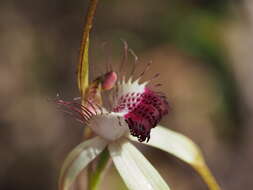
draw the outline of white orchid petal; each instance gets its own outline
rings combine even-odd
[[[127,186],[131,190],[138,190],[142,189],[149,190],[169,190],[169,187],[153,166],[150,163],[131,143],[123,139],[119,141],[109,145],[109,150],[114,163],[116,167]]]
[[[107,144],[107,142],[101,138],[100,137],[96,137],[94,138],[86,141],[80,144],[69,154],[64,162],[63,167],[62,167],[59,180],[59,184],[60,190],[68,190],[78,175],[95,157],[103,151]]]
[[[175,132],[169,129],[159,126],[158,126],[151,130],[151,136],[150,141],[146,144],[157,148],[158,148],[170,153],[188,163],[192,163],[200,159],[200,154],[201,154],[199,149],[190,139],[183,135]],[[130,139],[133,140],[133,138]]]
[[[199,148],[195,143],[185,136],[181,134],[175,132],[171,130],[161,126],[157,126],[157,127],[153,129],[152,128],[150,141],[145,144],[160,149],[169,153],[173,155],[187,163],[193,167],[203,178],[211,190],[218,190],[220,189],[214,178],[206,165],[203,157],[201,152]],[[138,142],[135,137],[129,136],[130,139],[137,142]]]

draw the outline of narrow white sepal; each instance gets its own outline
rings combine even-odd
[[[127,186],[130,190],[141,190],[139,189],[148,190],[169,190],[168,186],[161,176],[145,157],[143,156],[141,152],[136,149],[132,144],[124,139],[120,139],[120,140],[113,143],[109,145],[109,151],[115,165],[117,169],[124,181]]]
[[[162,150],[174,155],[175,156],[184,161],[191,164],[195,162],[199,159],[200,159],[200,151],[199,149],[190,139],[183,135],[166,128],[161,126],[157,126],[151,130],[151,136],[149,142],[145,144]],[[129,136],[129,138],[133,141],[138,142],[135,137]]]
[[[61,170],[59,181],[59,189],[62,190],[68,190],[73,183],[80,172],[98,155],[103,151],[107,144],[107,142],[101,138],[99,137],[95,137],[95,138],[88,140],[87,140],[80,144],[75,148],[69,154],[65,160],[63,166]]]
[[[206,164],[202,154],[198,146],[190,139],[183,135],[173,131],[161,126],[157,126],[156,128],[152,129],[151,134],[150,141],[145,145],[149,145],[167,152],[173,155],[192,166],[201,176],[208,186],[210,190],[220,190],[220,188],[212,174]],[[129,136],[130,139],[134,141],[138,142],[136,139],[131,136]]]

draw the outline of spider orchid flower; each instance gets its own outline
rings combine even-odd
[[[198,147],[188,138],[159,125],[160,120],[169,112],[169,105],[165,96],[161,93],[152,90],[150,81],[140,82],[146,70],[150,67],[149,63],[146,69],[134,80],[135,64],[129,77],[122,75],[122,63],[118,73],[111,71],[95,79],[91,84],[86,91],[86,98],[82,104],[75,102],[69,102],[58,99],[56,102],[75,113],[77,120],[84,124],[94,132],[95,136],[79,144],[67,157],[62,168],[60,179],[60,189],[65,190],[69,189],[81,171],[101,153],[107,148],[115,166],[126,185],[131,190],[137,190],[141,189],[150,190],[166,190],[170,189],[168,185],[152,165],[132,143],[134,141],[163,150],[175,156],[194,167],[198,171],[210,188],[214,190],[219,188],[206,166]],[[101,97],[105,90],[109,92],[103,98],[109,102],[109,106],[103,106]]]

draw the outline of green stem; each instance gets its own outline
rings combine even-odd
[[[98,190],[98,187],[100,183],[106,168],[109,164],[110,157],[109,153],[107,149],[105,149],[101,154],[98,161],[95,171],[89,171],[89,170],[87,171],[92,173],[89,173],[88,184],[88,190]]]

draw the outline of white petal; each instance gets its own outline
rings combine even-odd
[[[127,186],[131,190],[169,190],[169,187],[153,166],[150,163],[131,143],[123,139],[122,139],[117,142],[113,143],[109,145],[109,150],[114,163],[116,167]]]
[[[93,116],[91,120],[89,122],[89,126],[96,134],[105,139],[111,141],[113,141],[119,138],[129,132],[129,130],[128,126],[123,117],[123,113],[116,113],[112,112],[110,113],[105,113]]]
[[[59,186],[61,190],[65,190],[69,189],[69,188],[83,168],[84,168],[99,154],[103,151],[107,144],[107,142],[99,137],[94,138],[86,141],[80,144],[71,152],[70,153],[65,160],[63,166],[61,170],[59,182]]]
[[[151,136],[149,142],[145,145],[149,145],[160,149],[170,153],[188,163],[191,163],[198,159],[199,159],[200,150],[199,149],[190,139],[183,135],[175,132],[169,129],[159,126],[157,126],[151,130]],[[135,138],[131,136],[130,139],[137,142],[136,138]]]
[[[163,127],[159,126],[155,127],[157,128],[152,129],[151,134],[151,136],[149,142],[145,144],[148,145],[158,148],[171,154],[184,161],[193,167],[202,177],[211,190],[219,190],[220,188],[205,163],[204,159],[200,150],[196,144],[194,143],[188,138],[181,134],[175,132]],[[135,137],[129,136],[130,139],[137,142],[138,142]]]

